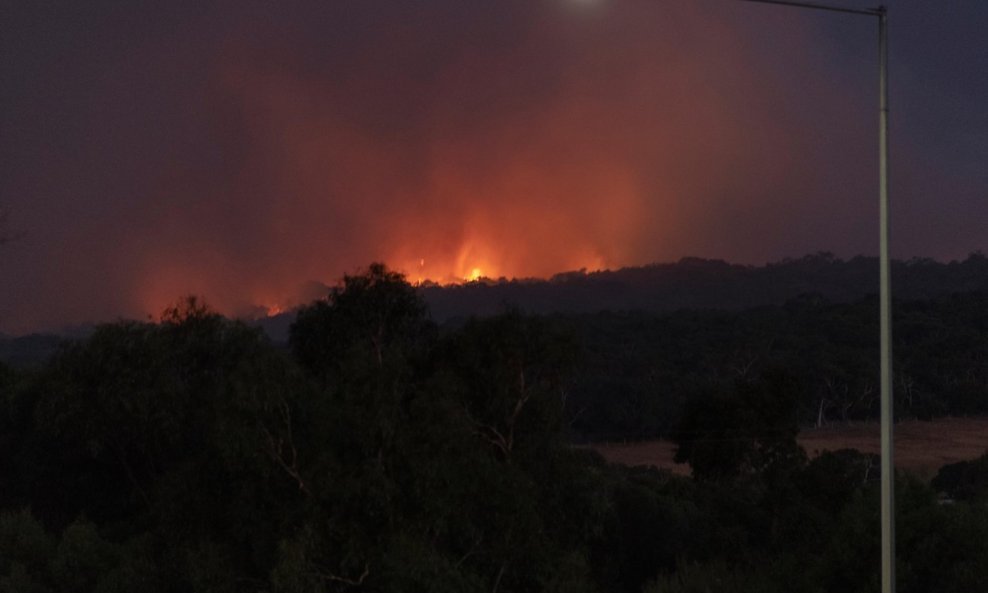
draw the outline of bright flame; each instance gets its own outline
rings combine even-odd
[[[538,260],[537,253],[528,258],[525,253],[520,256],[509,250],[500,253],[493,249],[481,248],[482,241],[472,239],[464,241],[463,246],[455,251],[455,257],[437,255],[428,259],[394,257],[386,261],[394,261],[396,270],[404,273],[410,282],[418,285],[426,282],[449,285],[473,282],[486,278],[497,280],[503,278],[508,280],[529,277],[547,278],[558,273],[577,271],[591,272],[609,269],[610,263],[600,252],[591,248],[578,249],[557,264],[550,262],[548,266]]]

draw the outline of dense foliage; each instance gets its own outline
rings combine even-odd
[[[794,383],[792,391],[798,395],[793,412],[800,426],[878,418],[878,365],[879,338],[877,298],[871,297],[848,303],[832,303],[817,295],[807,293],[780,305],[740,311],[708,310],[683,310],[666,314],[603,312],[562,318],[586,348],[585,362],[574,382],[573,407],[580,413],[573,426],[579,438],[590,440],[631,439],[670,435],[691,401],[709,396],[711,391],[728,392],[739,382],[755,381],[761,375],[783,369]],[[893,363],[896,418],[921,418],[988,413],[988,293],[972,292],[934,299],[894,302]]]
[[[214,314],[192,298],[167,311],[158,323],[119,323],[102,326],[87,340],[67,344],[45,366],[35,370],[0,369],[0,591],[77,592],[265,591],[270,592],[372,591],[767,592],[877,591],[878,541],[876,460],[852,451],[831,452],[809,461],[794,441],[804,399],[814,391],[784,367],[755,363],[724,373],[748,358],[718,360],[716,352],[694,362],[714,379],[693,379],[678,431],[682,459],[692,464],[697,479],[607,465],[592,450],[571,446],[572,424],[580,422],[577,379],[603,371],[586,363],[595,343],[575,329],[572,319],[537,317],[512,311],[445,330],[435,327],[414,288],[381,265],[345,280],[324,300],[301,311],[285,350],[258,331]],[[938,480],[958,501],[941,506],[931,487],[905,478],[899,481],[900,591],[974,591],[988,588],[987,461],[945,471]],[[668,348],[670,366],[654,377],[656,389],[700,347]],[[660,322],[686,340],[702,322],[674,316]],[[732,335],[733,323],[721,318],[698,343]]]

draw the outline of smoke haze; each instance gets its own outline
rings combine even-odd
[[[65,324],[157,314],[182,294],[195,293],[229,315],[278,310],[310,297],[306,282],[327,282],[379,259],[416,280],[453,281],[477,277],[546,276],[566,270],[611,268],[696,255],[753,263],[825,249],[844,255],[874,252],[876,165],[874,66],[873,23],[839,20],[725,2],[381,0],[372,2],[174,3],[167,8],[109,3],[14,9],[18,32],[4,50],[3,147],[8,168],[0,184],[21,239],[0,250],[0,331],[19,332]],[[960,238],[955,244],[906,247],[926,255],[957,256],[981,246]],[[911,143],[902,140],[899,155],[919,160]]]

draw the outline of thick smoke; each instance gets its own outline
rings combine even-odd
[[[20,58],[21,92],[8,100],[19,115],[4,122],[17,150],[14,172],[3,187],[12,198],[10,222],[24,228],[24,239],[1,250],[0,263],[8,287],[0,299],[0,328],[16,331],[94,320],[155,315],[182,294],[197,293],[224,312],[236,314],[288,306],[310,296],[302,290],[308,281],[330,282],[377,259],[406,272],[412,280],[452,281],[477,276],[545,276],[566,270],[612,267],[698,255],[751,263],[825,249],[846,253],[871,252],[874,153],[870,77],[874,55],[864,51],[850,68],[834,69],[831,45],[799,15],[714,2],[398,0],[366,2],[251,3],[102,8],[86,15],[45,15],[37,26],[64,40]],[[869,35],[864,23],[850,34]]]

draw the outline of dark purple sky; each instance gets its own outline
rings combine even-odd
[[[0,332],[17,333],[93,321],[153,315],[185,293],[197,293],[228,314],[293,304],[307,281],[330,282],[377,259],[403,270],[413,279],[546,275],[569,269],[611,267],[700,256],[753,264],[827,249],[845,257],[877,252],[877,25],[875,19],[722,0],[323,0],[288,2],[90,0],[86,2],[9,2],[0,7],[0,207],[8,211],[7,232],[18,238],[0,249]],[[988,247],[988,4],[982,0],[890,0],[893,240],[894,257],[960,258]]]

